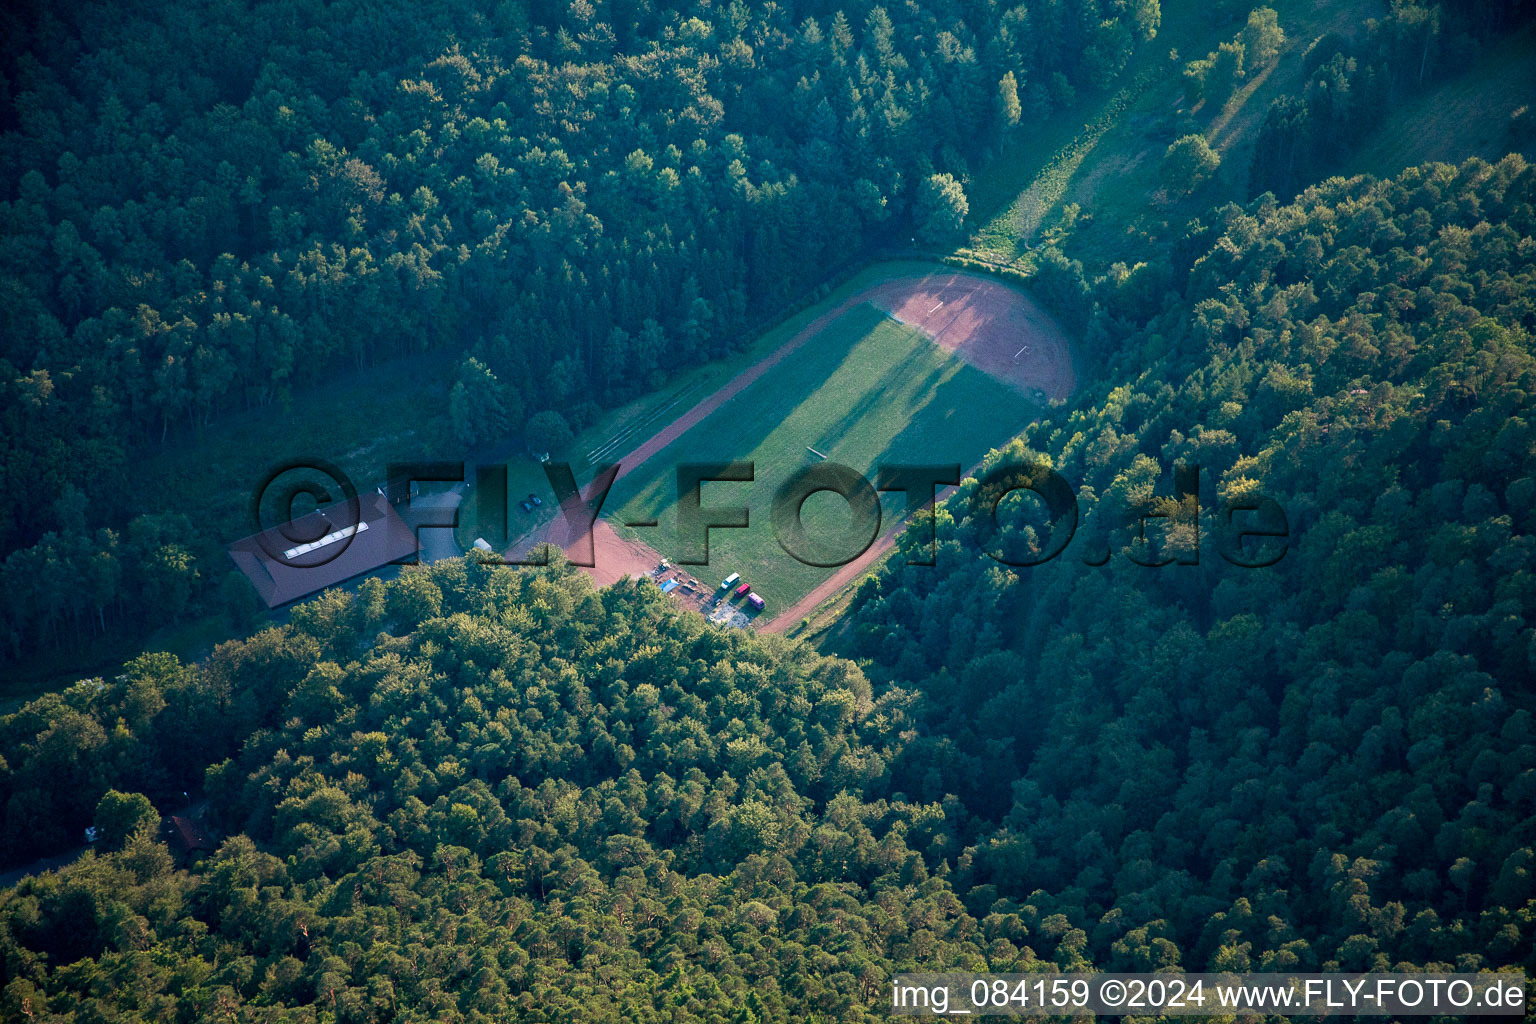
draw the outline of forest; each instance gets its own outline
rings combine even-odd
[[[1070,0],[1033,10],[963,2],[878,6],[505,2],[486,12],[462,3],[192,3],[8,8],[0,51],[0,418],[8,443],[0,460],[0,552],[8,601],[4,658],[58,644],[61,631],[139,630],[173,618],[127,563],[157,562],[157,579],[196,606],[226,607],[221,559],[198,548],[232,537],[190,515],[178,539],[123,558],[134,515],[174,512],[133,506],[135,454],[242,409],[271,408],[338,373],[425,350],[463,353],[452,414],[455,439],[466,446],[530,428],[543,450],[612,405],[659,387],[678,368],[726,353],[857,255],[892,239],[948,242],[963,219],[971,169],[1009,137],[1110,80],[1159,26],[1158,0]],[[91,587],[62,586],[46,577],[93,575]]]
[[[1270,197],[1218,210],[1187,239],[1186,256],[1159,282],[1150,266],[1078,283],[1107,338],[1128,331],[1106,357],[1126,383],[1039,423],[992,459],[1049,464],[1075,485],[1084,520],[1068,553],[1036,568],[1005,569],[979,548],[991,526],[969,521],[965,490],[936,514],[938,571],[900,563],[863,584],[836,648],[859,659],[875,688],[915,686],[925,726],[892,765],[892,784],[916,801],[957,795],[968,811],[996,825],[967,850],[967,890],[1019,901],[1041,889],[1058,895],[1098,956],[1135,934],[1154,964],[1364,970],[1398,964],[1532,964],[1536,762],[1533,710],[1533,393],[1536,389],[1536,169],[1517,156],[1497,164],[1428,165],[1387,181],[1333,179],[1280,206]],[[1277,501],[1288,519],[1287,554],[1266,570],[1235,568],[1210,550],[1220,502],[1260,493]],[[1174,463],[1202,467],[1201,515],[1171,492]],[[1005,523],[1016,547],[1039,551],[1054,540],[1039,515]]]
[[[1045,461],[1071,480],[1110,561],[1004,568],[978,548],[959,499],[937,511],[938,566],[892,565],[863,584],[843,625],[822,645],[711,628],[643,582],[597,590],[569,565],[528,573],[457,559],[296,606],[290,623],[221,645],[204,664],[146,654],[114,680],[87,680],[0,720],[7,855],[29,856],[94,820],[112,845],[0,895],[0,963],[6,1012],[53,1020],[873,1020],[882,983],[894,969],[1536,970],[1536,722],[1532,711],[1533,299],[1536,169],[1513,158],[1417,168],[1389,181],[1330,180],[1283,206],[1268,198],[1215,211],[1154,290],[1148,268],[1076,282],[1107,338],[1126,331],[1107,358],[1128,382],[1044,420],[993,458]],[[1169,497],[1158,463],[1199,463],[1215,499],[1261,489],[1285,506],[1292,550],[1272,568],[1246,571],[1216,559],[1152,569],[1131,560],[1190,559],[1210,525]],[[209,859],[178,870],[144,807],[201,784],[224,842]],[[1039,546],[1050,524],[1010,525],[1012,543]],[[1143,514],[1165,520],[1141,539],[1121,524]]]
[[[0,712],[0,868],[89,847],[61,869],[13,876],[0,891],[0,1020],[104,1022],[876,1021],[893,971],[1536,971],[1536,164],[1518,155],[1334,178],[1352,140],[1531,16],[1527,4],[1393,1],[1353,33],[1308,46],[1296,84],[1259,111],[1240,200],[1207,203],[1156,252],[1085,264],[1065,231],[1040,240],[1029,287],[1081,341],[1086,384],[989,457],[817,626],[798,638],[714,628],[643,580],[599,588],[569,563],[523,570],[454,558],[331,591],[259,623],[210,523],[120,500],[138,458],[249,407],[282,411],[317,380],[436,351],[455,369],[445,429],[465,447],[510,437],[559,439],[700,360],[722,356],[847,267],[886,247],[956,245],[983,169],[1163,43],[1158,0],[657,6],[640,0],[394,4],[192,3],[8,8],[0,17],[0,475],[0,660],[226,606],[232,627],[205,658],[149,650]],[[1163,72],[1213,104],[1280,59],[1284,11],[1217,4],[1222,42],[1171,58]],[[981,478],[1011,463],[1050,467],[1074,489],[1079,517],[1052,522],[1026,496],[993,521]],[[1264,496],[1284,512],[1283,558],[1250,569],[1218,555],[1225,508]],[[1170,210],[1201,204],[1208,153],[1169,145]],[[205,857],[172,852],[161,817],[195,805],[213,839]],[[1071,527],[1072,543],[1041,565],[1003,564],[991,553],[1051,551]],[[1177,466],[1198,467],[1196,493],[1176,487]]]
[[[1252,195],[1268,191],[1286,200],[1308,185],[1338,171],[1350,151],[1397,106],[1467,69],[1485,44],[1510,34],[1530,19],[1529,5],[1509,0],[1491,2],[1393,3],[1384,17],[1366,22],[1365,31],[1352,36],[1332,33],[1315,42],[1305,56],[1306,83],[1298,94],[1282,95],[1270,104],[1257,140],[1249,170]],[[1207,70],[1184,73],[1195,89],[1231,90],[1243,78],[1245,62],[1251,64],[1254,38],[1251,31],[1210,55]],[[1531,112],[1524,106],[1520,117],[1507,126],[1516,144],[1531,141]]]
[[[291,625],[226,644],[198,667],[146,656],[112,684],[86,682],[6,720],[5,750],[20,757],[6,782],[78,795],[85,818],[120,822],[106,850],[0,896],[0,961],[8,1020],[421,1020],[748,1021],[856,1017],[893,960],[974,964],[1021,961],[1028,910],[997,915],[985,927],[968,912],[929,849],[958,850],[959,805],[874,796],[902,747],[918,694],[894,692],[877,699],[857,666],[786,641],[708,627],[647,583],[596,590],[571,567],[525,574],[459,560],[300,606]],[[135,828],[115,785],[185,786],[204,762],[213,817],[231,836],[191,873],[176,869],[151,816]],[[47,818],[71,822],[78,810],[57,805]],[[15,743],[47,720],[47,735]]]

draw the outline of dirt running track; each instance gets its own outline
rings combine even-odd
[[[797,625],[822,603],[840,592],[844,587],[858,578],[890,551],[906,521],[904,516],[899,522],[881,535],[874,544],[856,559],[842,567],[833,575],[794,604],[771,619],[759,623],[757,629],[773,632],[783,632]],[[936,502],[941,503],[957,491],[957,487],[948,487],[937,493]],[[976,467],[966,470],[966,476],[974,473]]]
[[[954,273],[892,279],[858,296],[902,323],[916,328],[962,360],[1030,395],[1037,390],[1048,400],[1068,398],[1077,385],[1073,356],[1061,325],[1025,295],[988,277]]]
[[[896,277],[860,291],[805,326],[781,346],[713,392],[640,445],[611,460],[620,464],[619,478],[635,470],[857,305],[868,303],[921,332],[969,364],[1035,398],[1064,399],[1077,387],[1073,348],[1060,326],[1027,295],[988,276],[945,271]],[[654,569],[663,556],[643,543],[622,539],[600,518],[593,530],[595,565],[584,569],[600,587]],[[817,606],[859,576],[893,546],[900,523],[881,536],[869,549],[789,608],[757,623],[759,629],[779,632],[794,626]],[[580,553],[563,520],[558,520],[538,535],[526,536],[509,550],[525,553],[538,543],[554,542],[569,553]]]

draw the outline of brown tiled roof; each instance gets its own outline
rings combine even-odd
[[[192,820],[180,815],[172,815],[167,820],[165,828],[168,841],[183,852],[214,851],[218,845]]]
[[[322,537],[353,526],[348,504],[339,503],[317,511],[292,522],[237,541],[228,548],[233,562],[251,581],[267,607],[277,607],[412,555],[417,549],[415,535],[388,500],[377,492],[358,496],[357,517],[365,527],[354,531],[349,538],[290,555],[302,546],[296,538]]]

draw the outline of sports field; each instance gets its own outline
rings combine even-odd
[[[820,460],[810,448],[873,479],[881,463],[955,463],[967,467],[1024,427],[1032,416],[1033,405],[1019,391],[952,356],[915,328],[904,326],[870,304],[849,309],[818,336],[615,484],[605,509],[619,523],[656,519],[660,526],[633,532],[659,552],[675,552],[676,465],[683,462],[752,461],[757,475],[753,483],[720,482],[703,485],[704,506],[743,505],[749,509],[750,527],[710,531],[710,566],[692,571],[710,585],[737,571],[767,603],[766,616],[782,610],[834,574],[835,570],[804,565],[787,554],[775,539],[769,516],[773,495],[794,472]],[[859,550],[847,504],[837,495],[822,492],[806,501],[802,515],[809,537],[840,553]],[[886,528],[903,513],[905,497],[898,493],[884,497]]]
[[[1055,322],[1022,292],[987,277],[934,268],[931,272],[878,275],[825,304],[758,360],[714,390],[693,390],[590,446],[590,459],[573,467],[584,485],[600,462],[618,462],[621,467],[594,535],[596,566],[588,570],[600,584],[650,570],[683,550],[675,532],[676,468],[681,463],[751,461],[755,466],[755,481],[705,483],[701,496],[704,507],[746,507],[751,521],[746,529],[711,529],[709,565],[683,569],[710,590],[735,571],[767,602],[757,626],[785,629],[821,597],[864,569],[888,545],[906,510],[906,496],[898,491],[881,495],[882,521],[877,541],[864,556],[839,568],[804,565],[781,548],[769,517],[775,493],[796,471],[824,460],[851,467],[873,482],[881,464],[957,464],[966,469],[1024,429],[1046,401],[1068,397],[1077,384],[1071,346]],[[801,515],[808,537],[824,554],[851,555],[862,547],[845,500],[825,491],[806,500]],[[576,551],[560,520],[513,545],[519,556],[543,540]],[[657,526],[633,528],[624,524],[653,520]]]

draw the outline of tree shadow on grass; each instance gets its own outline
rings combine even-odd
[[[881,405],[890,405],[894,395],[906,391],[916,396],[927,396],[923,402],[910,401],[906,402],[909,415],[925,406],[947,375],[945,365],[928,365],[924,373],[924,365],[929,363],[929,352],[921,345],[914,345],[900,360],[889,366],[874,385],[864,388],[857,402],[839,419],[825,428],[811,446],[825,453],[830,451],[851,429],[864,420]],[[923,379],[915,385],[911,384],[911,378],[922,373]]]

